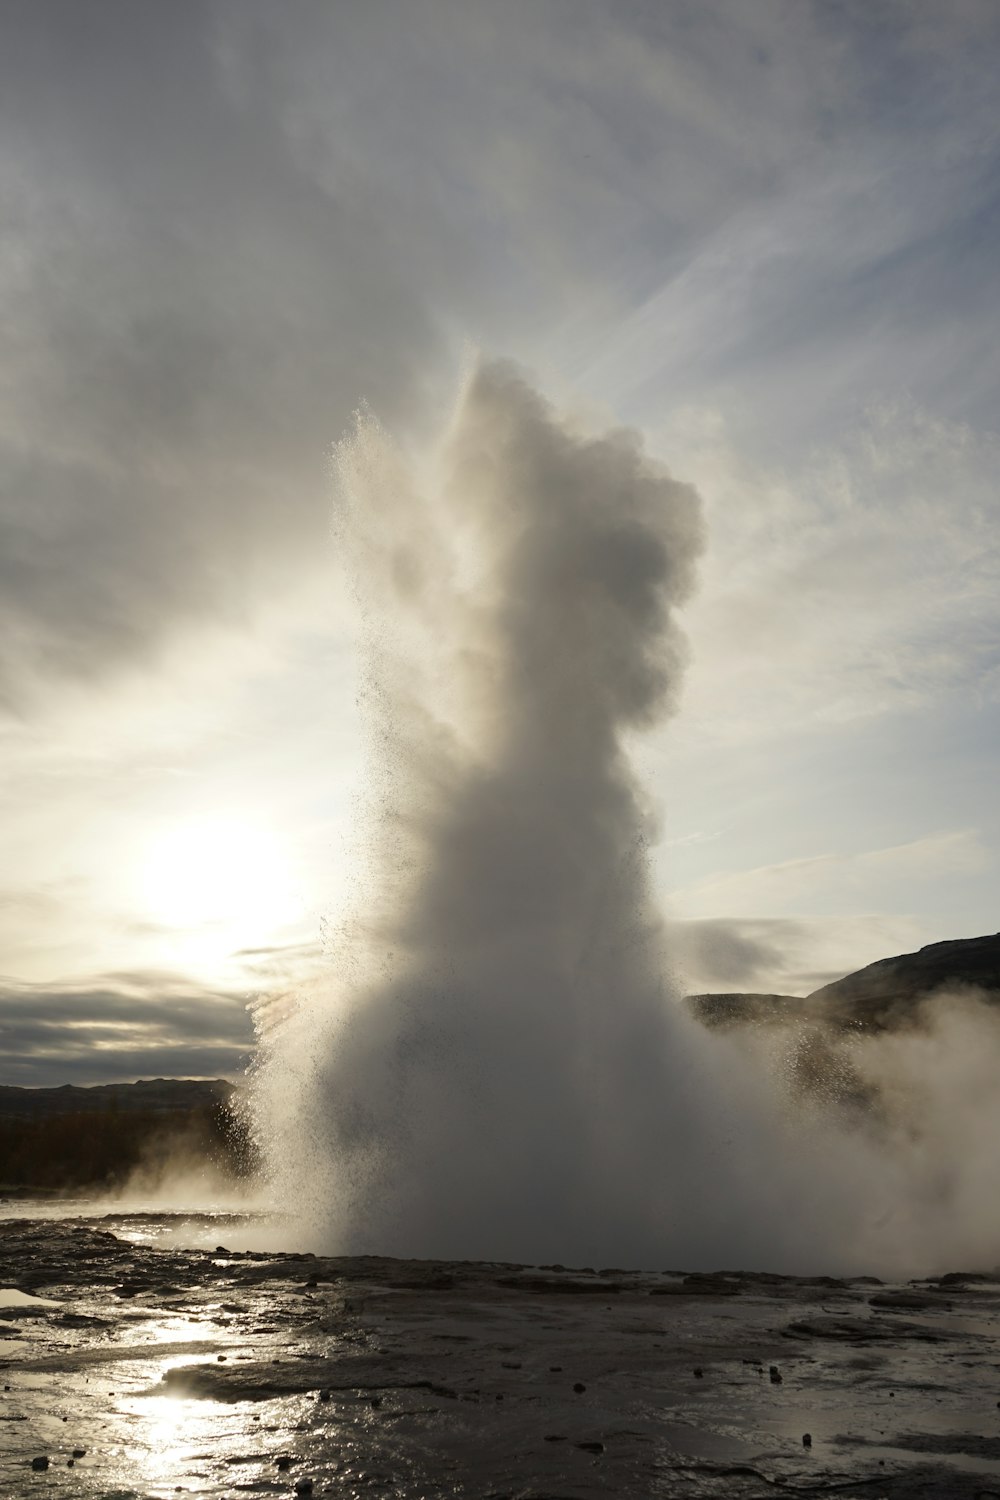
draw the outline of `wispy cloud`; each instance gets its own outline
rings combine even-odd
[[[963,830],[926,836],[903,845],[848,854],[826,853],[746,870],[715,875],[670,895],[674,912],[692,918],[745,915],[778,917],[785,914],[814,913],[832,908],[842,911],[871,909],[890,887],[895,893],[913,883],[932,882],[939,884],[951,876],[981,873],[991,866],[991,857],[974,830]]]
[[[677,431],[709,504],[710,547],[701,592],[688,615],[695,649],[688,695],[688,721],[731,743],[924,708],[952,693],[964,694],[970,705],[990,690],[1000,653],[1000,555],[997,543],[996,439],[944,421],[906,401],[876,406],[842,443],[818,449],[795,472],[766,471],[736,457],[718,425],[690,426],[687,440]]]
[[[968,252],[996,141],[989,67],[974,65],[998,39],[995,10],[973,3],[944,23],[925,5],[893,8],[891,23],[876,28],[857,12],[837,25],[824,5],[699,6],[692,14],[582,3],[568,28],[557,11],[518,3],[498,9],[439,0],[330,9],[303,4],[288,25],[258,2],[181,8],[139,0],[93,8],[22,6],[7,32],[0,74],[7,254],[0,278],[8,345],[0,458],[5,477],[0,576],[6,619],[0,688],[17,699],[48,674],[92,678],[107,666],[149,656],[192,621],[250,619],[264,594],[291,587],[325,537],[324,453],[362,397],[394,424],[413,422],[450,377],[456,334],[503,342],[631,410],[640,391],[658,411],[680,399],[737,408],[751,384],[789,437],[807,400],[829,407],[832,390],[858,391],[858,355],[876,307],[887,326],[876,348],[891,351],[929,325],[939,371],[955,237]],[[964,284],[984,290],[990,263],[966,257]],[[983,336],[990,301],[979,294],[967,337]],[[586,347],[603,353],[587,374]]]

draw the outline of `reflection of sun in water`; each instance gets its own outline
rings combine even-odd
[[[127,1407],[131,1421],[127,1451],[131,1478],[142,1481],[144,1492],[151,1495],[167,1495],[178,1492],[205,1493],[191,1483],[206,1478],[203,1456],[205,1452],[217,1454],[231,1446],[232,1412],[210,1400],[156,1393],[134,1398]]]
[[[132,1367],[138,1388],[118,1403],[123,1442],[117,1450],[121,1488],[101,1494],[143,1495],[150,1500],[167,1500],[175,1494],[200,1495],[229,1493],[231,1486],[219,1483],[220,1466],[239,1463],[245,1482],[232,1488],[274,1491],[272,1460],[266,1450],[248,1453],[248,1440],[261,1431],[258,1412],[248,1418],[246,1404],[208,1395],[198,1388],[200,1372],[215,1370],[217,1360],[239,1357],[239,1347],[226,1338],[224,1325],[213,1316],[221,1311],[220,1303],[200,1303],[197,1317],[171,1316],[151,1320],[140,1329],[150,1348],[150,1360]],[[301,1419],[301,1406],[309,1401],[302,1397],[299,1406],[285,1399],[278,1421],[287,1425],[285,1441]],[[275,1433],[274,1412],[267,1419],[267,1432]],[[260,1403],[260,1413],[268,1413],[268,1403]]]
[[[214,1311],[217,1304],[202,1305],[198,1319],[180,1315],[153,1319],[135,1331],[155,1349],[182,1345],[184,1351],[151,1358],[147,1367],[136,1366],[145,1388],[123,1401],[122,1409],[128,1421],[126,1455],[132,1478],[141,1477],[144,1493],[157,1496],[192,1492],[192,1481],[203,1477],[203,1454],[220,1455],[243,1430],[233,1408],[185,1389],[184,1384],[172,1387],[163,1384],[170,1371],[209,1363],[219,1350],[219,1324],[205,1315]]]
[[[265,943],[300,913],[287,854],[275,834],[262,823],[234,815],[200,815],[163,827],[146,848],[141,877],[142,900],[149,917],[160,926],[171,930],[174,948],[193,958],[215,959],[244,945]]]
[[[191,1441],[200,1422],[212,1409],[209,1403],[186,1397],[158,1395],[143,1398],[142,1407],[136,1402],[137,1413],[142,1417],[141,1434],[142,1447],[148,1456],[145,1466],[151,1470],[150,1477],[171,1472],[173,1466],[182,1455],[177,1451]]]

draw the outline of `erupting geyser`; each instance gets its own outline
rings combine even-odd
[[[814,1149],[801,1122],[792,1148],[760,1072],[699,1033],[672,993],[663,930],[648,888],[645,846],[651,817],[627,760],[625,737],[672,712],[686,653],[673,613],[691,591],[702,535],[698,496],[650,460],[633,432],[581,435],[559,418],[510,365],[486,362],[473,372],[435,466],[419,480],[368,416],[337,452],[338,540],[358,603],[362,696],[370,759],[354,903],[328,976],[301,995],[263,1043],[256,1081],[262,1142],[303,1243],[332,1252],[662,1266],[823,1269],[869,1264],[901,1179],[860,1137]]]
[[[261,1070],[274,1155],[328,1248],[447,1256],[601,1258],[694,1254],[715,1215],[694,1209],[706,1153],[677,1148],[692,1101],[692,1041],[667,983],[660,927],[649,898],[644,847],[649,816],[628,764],[622,737],[671,711],[683,669],[684,645],[672,613],[690,592],[702,535],[698,496],[647,459],[634,433],[581,437],[562,423],[513,368],[492,362],[472,375],[437,469],[432,496],[418,495],[400,459],[372,419],[364,418],[337,455],[341,542],[357,595],[373,793],[365,822],[365,875],[330,979],[299,999]],[[728,1151],[720,1135],[709,1147],[718,1171]]]

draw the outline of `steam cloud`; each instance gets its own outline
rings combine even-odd
[[[792,1134],[781,1116],[774,1079],[752,1050],[698,1029],[671,989],[666,939],[648,890],[645,848],[652,817],[629,766],[627,738],[673,711],[686,653],[673,611],[689,596],[703,539],[698,496],[648,459],[633,432],[586,436],[562,421],[509,364],[485,362],[473,371],[437,463],[418,476],[367,415],[337,454],[339,540],[357,595],[364,712],[371,750],[353,910],[346,916],[331,972],[264,1034],[255,1088],[261,1141],[306,1243],[329,1252],[635,1265],[830,1270],[919,1261],[923,1219],[940,1219],[940,1177],[914,1194],[911,1155],[863,1130],[800,1117]],[[894,1219],[892,1203],[921,1206]]]

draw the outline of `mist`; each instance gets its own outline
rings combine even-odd
[[[220,1134],[213,1139],[205,1116],[187,1116],[174,1121],[166,1120],[160,1130],[152,1132],[141,1142],[134,1165],[111,1190],[98,1195],[103,1202],[119,1211],[156,1210],[191,1212],[228,1210],[251,1211],[266,1207],[248,1140],[243,1136],[243,1102],[236,1101]]]
[[[691,1269],[726,1267],[810,1272],[921,1269],[962,1250],[984,1254],[994,1230],[965,1188],[956,1218],[956,1180],[928,1161],[919,1136],[846,1113],[834,1097],[791,1100],[765,1050],[704,1032],[680,1003],[669,939],[650,887],[646,849],[657,834],[655,811],[630,766],[630,745],[677,710],[687,651],[677,614],[693,590],[704,537],[699,496],[647,455],[633,431],[587,432],[556,413],[513,365],[482,361],[471,372],[441,445],[422,462],[402,454],[368,412],[335,453],[335,538],[356,600],[359,697],[369,752],[351,857],[354,900],[339,919],[327,974],[311,987],[259,1011],[261,1042],[253,1085],[257,1136],[279,1206],[295,1215],[300,1246],[327,1252]]]

